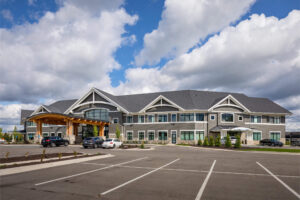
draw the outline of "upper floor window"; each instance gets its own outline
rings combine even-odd
[[[85,118],[87,118],[97,120],[103,120],[108,121],[109,119],[108,110],[106,109],[92,109],[94,110],[89,110],[85,112]]]
[[[274,124],[280,124],[281,122],[281,118],[279,117],[274,117]]]
[[[210,115],[210,120],[215,120],[215,115]]]
[[[229,113],[224,113],[220,116],[222,116],[222,122],[233,122],[233,114]]]
[[[167,115],[165,114],[162,114],[158,115],[158,122],[167,122]]]
[[[251,116],[251,123],[261,123],[261,116]]]
[[[196,121],[204,121],[204,114],[202,113],[196,113]]]
[[[183,113],[181,114],[180,115],[180,121],[194,121],[194,113]]]
[[[243,116],[239,116],[238,119],[239,121],[243,121]]]
[[[145,121],[145,116],[143,115],[139,115],[138,118],[138,123],[144,123]]]
[[[155,120],[154,115],[148,115],[148,122],[149,122],[153,123]]]
[[[171,116],[171,120],[172,122],[176,122],[177,120],[177,114],[172,114]]]
[[[116,124],[118,123],[118,118],[113,118],[113,123]]]
[[[132,123],[133,121],[133,117],[131,116],[127,116],[126,121],[128,123]]]
[[[28,126],[37,126],[35,125],[37,124],[32,121],[27,121],[26,124]]]

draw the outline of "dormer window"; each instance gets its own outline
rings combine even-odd
[[[222,122],[233,122],[233,114],[231,113],[222,113],[221,117],[222,115]]]

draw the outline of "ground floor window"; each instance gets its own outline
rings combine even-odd
[[[148,134],[148,139],[149,141],[154,140],[154,132],[153,131],[149,131]]]
[[[48,136],[48,133],[42,133],[44,134],[41,136],[46,137]]]
[[[139,140],[142,140],[140,141],[145,140],[145,133],[143,132],[139,132],[139,134],[138,132]]]
[[[133,139],[133,135],[132,132],[127,132],[127,140],[131,141]]]
[[[28,136],[29,141],[30,140],[34,140],[34,137],[35,133],[29,133],[27,134]]]
[[[165,131],[160,131],[159,134],[159,140],[167,140],[167,132]]]
[[[280,132],[270,132],[270,139],[273,139],[279,141],[280,139]]]
[[[181,140],[194,140],[194,131],[181,131]]]
[[[58,137],[62,138],[62,133],[58,133]]]
[[[55,136],[55,133],[51,133],[51,136]]]
[[[253,132],[253,140],[256,141],[260,141],[261,139],[261,132]]]
[[[198,141],[200,138],[203,142],[204,138],[204,131],[196,131],[196,140]]]

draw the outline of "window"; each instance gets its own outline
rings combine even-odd
[[[204,121],[204,114],[200,113],[196,113],[196,121]]]
[[[139,115],[138,118],[138,123],[144,123],[145,121],[145,116],[143,115]]]
[[[253,132],[253,140],[256,141],[260,141],[261,139],[261,132]]]
[[[131,132],[127,132],[127,140],[130,141],[133,139],[133,133]]]
[[[58,137],[62,138],[62,133],[58,133]]]
[[[118,118],[114,118],[113,121],[114,124],[117,124],[118,122]]]
[[[238,119],[239,121],[243,121],[243,116],[239,116]]]
[[[154,115],[148,115],[148,122],[154,123],[152,122],[156,121],[154,120],[154,118],[155,120]]]
[[[48,133],[43,133],[42,135],[43,137],[47,137],[48,135]]]
[[[274,123],[274,117],[269,117],[268,121],[270,122],[268,123]]]
[[[145,140],[145,132],[141,131],[139,133],[138,131],[139,140],[141,141]]]
[[[51,136],[55,136],[55,133],[51,133]]]
[[[251,123],[261,123],[261,116],[251,116]]]
[[[215,120],[215,115],[210,115],[210,120]]]
[[[149,131],[148,134],[148,139],[149,141],[154,140],[154,131]]]
[[[167,132],[165,131],[159,131],[159,140],[167,140]]]
[[[109,121],[108,110],[106,109],[95,109],[87,111],[85,113],[85,118],[93,119],[98,120],[102,120]]]
[[[42,123],[43,128],[44,127],[48,127],[50,125],[48,124]]]
[[[181,140],[194,140],[194,131],[181,131]]]
[[[273,139],[279,141],[280,139],[280,132],[270,132],[270,139]]]
[[[233,114],[229,113],[223,113],[222,116],[222,122],[233,122]]]
[[[160,114],[162,115],[158,115],[158,122],[167,122],[167,115],[165,114]]]
[[[274,124],[280,124],[281,118],[279,117],[275,117],[274,120]]]
[[[28,126],[36,126],[36,123],[35,123],[31,121],[27,121],[26,124]]]
[[[194,113],[182,113],[184,114],[180,114],[180,121],[194,121]]]
[[[126,121],[128,123],[132,123],[133,121],[133,117],[131,116],[127,116]]]
[[[29,133],[27,134],[28,136],[29,141],[30,140],[34,140],[35,133]]]
[[[196,131],[196,140],[198,141],[200,138],[203,142],[204,138],[204,131]]]
[[[177,114],[172,114],[171,116],[171,120],[172,122],[176,122],[177,120]]]

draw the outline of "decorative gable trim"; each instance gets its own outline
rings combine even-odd
[[[167,106],[173,107],[179,109],[180,111],[184,111],[186,109],[184,109],[167,98],[162,95],[159,96],[152,101],[141,110],[140,109],[139,113],[143,113],[147,110],[154,107]],[[159,100],[162,102],[163,99],[165,101],[169,104],[157,104]]]
[[[250,112],[250,110],[241,103],[235,98],[231,95],[228,95],[210,108],[209,107],[208,111],[211,111],[216,108],[221,107],[227,106],[239,108],[247,112]],[[230,103],[231,101],[235,104]],[[226,101],[227,101],[227,103],[223,103]]]
[[[44,106],[42,105],[38,107],[30,116],[32,116],[39,113],[43,113],[40,111],[43,109],[50,113],[51,111]]]

